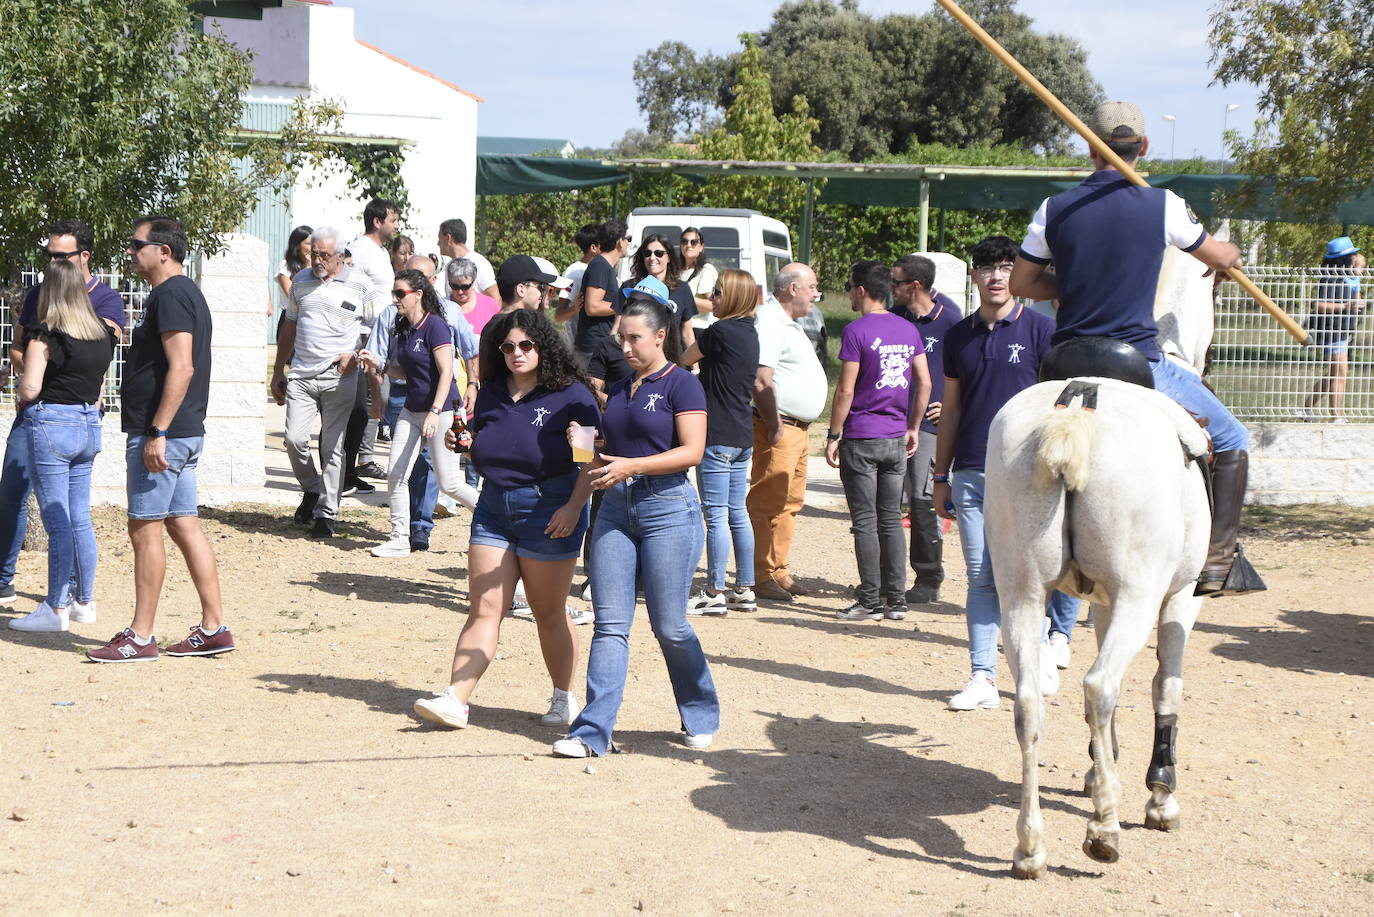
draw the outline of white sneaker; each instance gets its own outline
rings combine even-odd
[[[727,611],[726,599],[724,593],[711,594],[704,590],[700,590],[689,599],[686,611],[687,615],[724,615]]]
[[[856,621],[873,620],[882,620],[884,616],[883,609],[868,608],[857,602],[848,608],[836,612],[836,617],[842,620]]]
[[[1348,424],[1349,422],[1348,418],[1341,416],[1342,417],[1337,417],[1332,420],[1332,424]]]
[[[1049,642],[1049,650],[1057,669],[1067,669],[1071,661],[1071,651],[1069,639],[1065,634],[1058,632],[1050,633]]]
[[[1314,422],[1316,419],[1311,410],[1306,407],[1299,407],[1295,409],[1294,414],[1297,419],[1303,422]]]
[[[4,587],[0,587],[0,605],[10,605],[17,600],[17,594],[12,584]]]
[[[749,586],[742,589],[733,589],[726,593],[725,598],[726,608],[730,610],[745,611],[753,611],[757,609],[756,595]]]
[[[392,538],[387,541],[372,548],[371,555],[378,557],[402,557],[411,555],[409,539],[403,536],[402,538]]]
[[[68,609],[69,621],[73,623],[95,623],[97,619],[97,610],[95,601],[85,604],[73,600]]]
[[[576,718],[581,709],[578,699],[570,692],[554,689],[550,702],[549,710],[541,718],[541,724],[548,726],[560,726],[565,727],[571,725]]]
[[[684,745],[688,748],[696,750],[704,750],[710,747],[714,738],[714,734],[703,734],[697,735],[685,734],[683,740]]]
[[[948,706],[951,710],[966,711],[980,708],[989,709],[1000,709],[1000,698],[995,684],[985,673],[979,672],[972,676],[964,689],[950,699]]]
[[[580,625],[593,624],[595,620],[594,613],[588,609],[578,609],[567,605],[566,610],[570,621],[576,626]]]
[[[516,597],[512,602],[512,606],[508,609],[508,614],[513,617],[525,619],[533,619],[533,613],[527,601],[520,597]]]
[[[469,707],[456,699],[450,687],[441,692],[437,692],[431,697],[417,699],[413,705],[414,712],[423,719],[430,722],[456,729],[465,728],[468,724]]]
[[[1056,694],[1060,686],[1060,676],[1053,654],[1048,644],[1041,644],[1041,687],[1042,697],[1047,698]]]
[[[28,614],[18,618],[11,619],[8,624],[11,629],[28,632],[66,632],[69,628],[69,619],[66,610],[59,611],[52,609],[46,601],[40,603],[36,609]]]
[[[434,518],[438,519],[443,518],[450,518],[456,516],[456,502],[445,494],[440,493],[437,500],[432,514]]]
[[[591,750],[579,739],[566,736],[552,743],[552,754],[557,757],[572,758],[585,758],[591,756]]]

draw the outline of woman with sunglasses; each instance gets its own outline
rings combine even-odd
[[[700,363],[700,379],[705,390],[708,412],[706,447],[696,474],[706,519],[707,586],[689,601],[688,614],[725,615],[728,610],[751,611],[757,606],[754,591],[754,535],[746,504],[754,439],[751,405],[760,349],[754,318],[758,294],[754,278],[744,271],[726,269],[711,292],[716,322],[700,331],[696,341],[682,357],[683,366]],[[732,541],[735,555],[736,587],[726,593],[726,574]]]
[[[674,310],[679,329],[679,339],[683,348],[688,347],[694,340],[694,332],[690,322],[697,313],[697,306],[691,288],[679,280],[682,269],[676,252],[661,233],[646,236],[633,256],[631,278],[621,286],[621,297],[623,301],[632,289],[647,277],[654,277],[665,285],[669,292],[669,308]]]
[[[471,509],[476,503],[476,492],[462,480],[455,454],[442,446],[445,432],[451,428],[454,410],[463,410],[455,383],[453,331],[443,315],[439,300],[423,272],[407,269],[396,273],[391,294],[398,310],[390,349],[395,358],[385,359],[364,349],[359,359],[370,372],[379,372],[384,363],[389,377],[407,382],[407,398],[395,424],[387,479],[391,530],[389,540],[371,550],[378,557],[406,556],[411,553],[409,534],[409,476],[419,450],[427,444],[440,490]]]
[[[448,261],[444,271],[449,298],[459,305],[474,333],[480,336],[487,323],[500,312],[501,306],[497,300],[477,290],[475,285],[478,271],[476,263],[464,256]]]
[[[553,755],[576,758],[604,754],[612,749],[612,735],[628,675],[629,634],[636,607],[636,579],[641,580],[649,619],[667,666],[688,748],[707,749],[720,725],[719,701],[705,655],[685,612],[695,564],[702,551],[703,534],[699,502],[685,471],[700,462],[706,438],[706,400],[700,381],[675,363],[680,356],[676,320],[656,282],[650,279],[631,295],[620,316],[619,335],[633,374],[613,387],[602,420],[606,447],[584,470],[583,477],[605,495],[592,532],[591,563],[595,623],[587,671],[587,704],[566,736],[553,744]]]
[[[680,235],[679,246],[681,265],[680,280],[688,286],[693,294],[698,313],[691,321],[695,332],[709,326],[715,319],[712,314],[714,306],[710,294],[717,284],[719,274],[715,266],[710,263],[705,254],[704,241],[700,228],[688,226]]]
[[[592,486],[573,462],[566,431],[572,423],[595,426],[601,417],[596,402],[561,334],[543,314],[521,309],[495,317],[483,337],[482,384],[469,428],[474,436],[470,454],[486,482],[473,515],[468,553],[470,613],[457,641],[448,688],[414,703],[415,713],[426,720],[458,729],[468,725],[468,701],[495,654],[504,612],[510,605],[518,582],[523,580],[554,691],[543,724],[567,727],[577,715],[580,706],[571,689],[578,656],[576,633],[564,607],[588,520],[587,505]]]

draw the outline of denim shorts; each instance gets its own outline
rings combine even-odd
[[[588,526],[588,508],[584,505],[581,509],[576,527],[568,536],[556,538],[544,533],[552,515],[570,499],[579,473],[575,472],[565,476],[550,478],[533,485],[504,487],[488,480],[483,487],[471,522],[470,543],[512,550],[520,557],[551,561],[573,559],[580,555],[584,536]]]
[[[196,470],[203,446],[204,436],[167,438],[165,455],[169,468],[165,471],[155,474],[148,472],[143,462],[143,451],[148,437],[141,435],[129,435],[126,448],[126,478],[129,518],[143,520],[158,520],[173,516],[198,516]]]

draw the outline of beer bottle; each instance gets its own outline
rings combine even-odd
[[[455,437],[454,451],[461,454],[469,451],[472,440],[471,434],[467,432],[465,420],[461,403],[456,398],[453,407],[454,418],[451,429]]]

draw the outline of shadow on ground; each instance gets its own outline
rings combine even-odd
[[[320,590],[329,594],[346,598],[355,593],[357,600],[395,604],[416,604],[462,612],[468,611],[467,593],[463,587],[467,582],[466,566],[435,569],[428,572],[443,578],[448,583],[438,583],[408,579],[400,575],[377,575],[358,572],[314,571],[310,578],[292,579],[289,584]]]
[[[1227,659],[1298,671],[1343,673],[1374,678],[1374,620],[1367,616],[1325,613],[1315,610],[1283,610],[1279,616],[1280,625],[1236,626],[1200,621],[1195,626],[1196,631],[1227,636],[1232,641],[1216,646],[1211,652]]]

